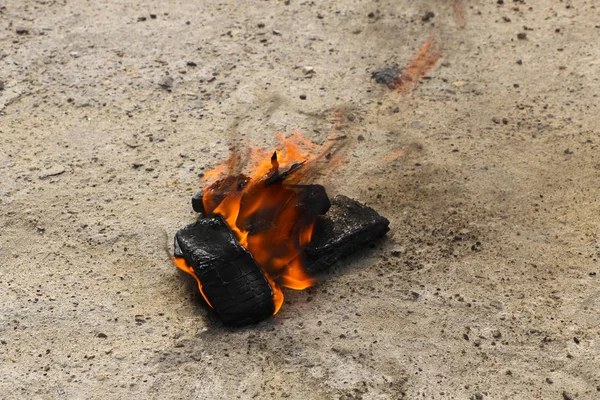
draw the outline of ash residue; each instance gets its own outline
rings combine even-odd
[[[385,84],[388,88],[392,89],[395,87],[395,83],[400,76],[402,71],[397,64],[393,64],[393,65],[377,70],[372,73],[371,78],[375,80],[376,83],[381,84]]]

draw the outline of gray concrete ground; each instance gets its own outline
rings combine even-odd
[[[600,109],[600,10],[595,1],[398,0],[364,1],[162,1],[4,0],[0,6],[0,399],[250,399],[599,399],[600,299]],[[226,159],[230,144],[273,146],[275,132],[300,130],[313,141],[322,142],[332,128],[337,109],[344,118],[337,130],[352,141],[347,163],[328,184],[328,192],[348,194],[372,206],[392,220],[388,240],[335,266],[315,287],[303,292],[286,291],[286,304],[277,316],[254,327],[226,329],[202,304],[192,285],[176,270],[165,253],[165,237],[195,218],[188,201],[201,185],[198,175]],[[443,59],[411,93],[397,94],[369,79],[374,70],[395,63],[405,66],[428,37],[434,37]],[[405,147],[406,155],[391,162],[384,158]],[[303,74],[303,66],[314,67],[314,74]]]

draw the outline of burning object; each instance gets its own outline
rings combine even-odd
[[[441,53],[433,47],[434,43],[433,38],[429,38],[425,42],[415,57],[410,62],[402,72],[397,64],[372,72],[372,79],[379,84],[385,84],[388,88],[402,93],[406,93],[413,89],[420,79],[426,76],[435,66],[441,57]]]
[[[175,235],[174,262],[178,268],[193,276],[203,297],[225,323],[233,325],[243,325],[257,322],[277,313],[282,305],[284,298],[281,287],[303,290],[313,284],[315,274],[326,269],[339,259],[382,236],[388,231],[389,221],[371,209],[347,197],[339,195],[330,200],[323,186],[309,183],[320,175],[325,167],[337,162],[335,151],[336,141],[329,141],[325,146],[317,146],[296,133],[288,139],[279,137],[284,149],[271,155],[263,150],[250,150],[250,175],[240,174],[240,157],[234,152],[227,162],[208,173],[205,177],[216,179],[192,199],[193,209],[201,214],[196,222],[181,229]]]

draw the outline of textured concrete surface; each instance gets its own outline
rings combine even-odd
[[[600,123],[598,100],[600,89],[600,10],[594,1],[399,0],[363,1],[162,1],[4,0],[0,8],[0,399],[31,399],[247,399],[595,399],[599,397],[600,225]],[[189,197],[201,187],[198,175],[226,159],[230,145],[273,146],[275,132],[303,131],[312,141],[323,142],[338,115],[343,121],[336,128],[352,142],[347,164],[327,183],[330,194],[343,193],[369,204],[391,220],[392,231],[385,242],[336,266],[309,291],[286,291],[286,303],[277,317],[254,326],[235,330],[223,327],[203,305],[190,282],[175,269],[165,251],[175,230],[194,219]],[[397,94],[369,79],[374,70],[394,64],[405,66],[430,36],[443,54],[436,68],[409,93]],[[384,159],[403,148],[406,154],[392,162]]]

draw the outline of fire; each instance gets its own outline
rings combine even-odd
[[[278,134],[279,145],[275,152],[253,148],[248,153],[249,175],[238,174],[241,158],[238,153],[233,152],[227,161],[204,175],[206,185],[202,199],[206,216],[220,214],[225,220],[241,245],[247,249],[259,265],[272,288],[276,314],[285,300],[280,286],[300,290],[313,286],[313,280],[305,271],[301,254],[303,248],[310,243],[317,215],[324,213],[329,206],[329,202],[321,186],[300,184],[314,178],[323,162],[338,162],[338,158],[332,157],[333,147],[337,142],[332,140],[321,146],[312,143],[298,132],[287,138]],[[188,266],[175,263],[179,268],[195,277],[202,293],[202,284]],[[319,199],[325,198],[327,205],[320,204]]]
[[[384,161],[388,163],[393,161],[400,157],[404,156],[406,152],[407,148],[408,147],[405,147],[389,155],[384,158]]]
[[[410,91],[418,81],[420,79],[424,77],[428,72],[434,68],[441,56],[441,53],[432,46],[434,43],[433,38],[429,38],[425,42],[417,54],[406,67],[401,76],[394,81],[392,87],[398,91],[405,93]]]
[[[193,270],[190,266],[188,266],[184,258],[182,258],[172,257],[172,260],[175,265],[180,269],[185,272],[193,276],[197,282],[199,290],[204,299],[212,309],[212,305],[205,295],[202,289],[202,285],[200,280],[198,279]]]

